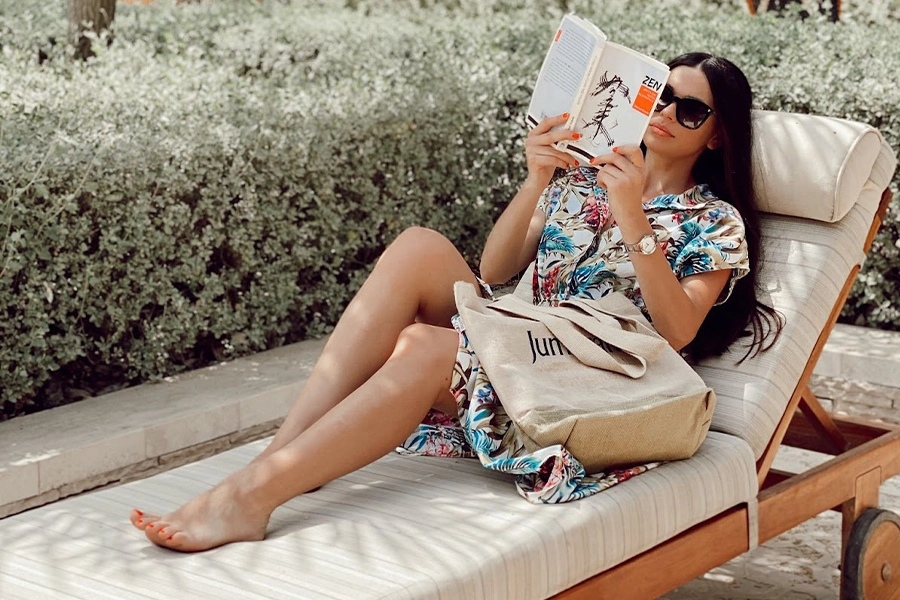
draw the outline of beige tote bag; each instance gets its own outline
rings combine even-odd
[[[632,302],[618,292],[597,300],[578,299],[561,302],[558,307],[536,306],[511,294],[492,301],[480,298],[471,284],[459,281],[454,288],[456,304],[470,343],[506,411],[520,431],[529,452],[560,443],[585,466],[588,473],[598,473],[614,466],[688,458],[699,448],[709,428],[715,403],[715,393],[650,324]]]

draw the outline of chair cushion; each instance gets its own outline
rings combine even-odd
[[[757,459],[761,456],[782,416],[844,284],[853,267],[863,259],[862,247],[876,208],[880,190],[871,185],[862,195],[860,200],[840,222],[832,224],[785,216],[763,215],[762,267],[760,273],[761,300],[779,310],[787,321],[780,339],[773,348],[739,365],[734,364],[746,352],[746,346],[738,340],[724,356],[705,359],[694,368],[717,393],[717,402],[711,428],[737,435],[749,442]]]
[[[867,126],[838,119],[759,111],[755,116],[759,142],[772,141],[773,150],[763,161],[762,169],[770,178],[759,190],[763,207],[778,206],[780,214],[762,214],[762,256],[758,284],[763,293],[761,300],[782,312],[787,322],[779,342],[767,352],[738,366],[734,365],[747,348],[738,342],[724,356],[704,360],[695,369],[717,393],[717,405],[710,428],[743,437],[751,446],[757,459],[762,455],[781,418],[850,272],[864,260],[863,247],[883,190],[888,186],[896,166],[895,154],[878,133]],[[824,166],[834,170],[831,177],[827,175]],[[792,167],[801,159],[803,169]]]
[[[760,208],[765,212],[829,222],[840,220],[851,208],[871,174],[873,164],[885,144],[877,131],[869,125],[835,118],[770,111],[753,111],[755,176],[754,181],[760,200]]]
[[[651,547],[731,507],[745,502],[754,507],[757,490],[753,453],[745,442],[733,436],[712,432],[693,459],[666,464],[587,499],[561,505],[532,505],[517,495],[511,477],[487,471],[477,461],[389,455],[314,492],[293,499],[274,513],[266,542],[228,545],[199,555],[182,555],[153,547],[126,520],[133,506],[169,511],[249,461],[262,449],[262,441],[134,483],[68,499],[0,521],[0,590],[25,590],[23,597],[91,597],[130,598],[153,592],[158,597],[200,598],[231,597],[236,589],[244,599],[281,598],[413,599],[546,598]]]

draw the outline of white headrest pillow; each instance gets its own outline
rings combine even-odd
[[[752,114],[754,132],[754,179],[760,210],[764,212],[807,218],[828,222],[839,221],[851,209],[869,178],[882,147],[881,134],[869,125],[841,119],[820,116],[756,110]]]

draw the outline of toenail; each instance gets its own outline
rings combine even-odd
[[[142,524],[143,523],[143,519],[138,519],[136,522],[139,524]]]
[[[142,511],[138,510],[139,509],[134,509],[134,512],[139,516],[143,516],[143,515]]]
[[[168,537],[167,540],[167,541],[171,541],[173,539],[174,535],[173,533],[173,535]]]
[[[152,529],[154,526],[154,524],[152,523],[148,524],[147,527],[148,529]]]

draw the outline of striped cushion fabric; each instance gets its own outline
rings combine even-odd
[[[563,505],[532,505],[516,495],[512,479],[486,470],[475,461],[390,455],[319,490],[294,499],[275,512],[264,543],[234,544],[196,555],[182,555],[153,547],[126,520],[132,506],[169,511],[245,464],[264,446],[262,441],[140,481],[68,499],[0,521],[0,586],[5,600],[20,598],[236,598],[459,599],[500,598],[535,599],[548,597],[645,550],[729,508],[744,502],[755,508],[756,483],[753,453],[744,440],[712,431],[693,459],[666,464],[592,497]]]
[[[785,216],[763,215],[763,252],[760,279],[764,302],[777,308],[785,316],[787,323],[779,342],[771,350],[736,367],[735,362],[746,352],[746,347],[738,342],[724,356],[703,360],[695,369],[716,392],[718,400],[711,429],[740,436],[750,444],[757,459],[762,455],[784,411],[847,277],[854,266],[863,260],[863,246],[883,189],[888,185],[896,163],[890,148],[885,143],[859,200],[844,218],[836,223],[827,223]]]

